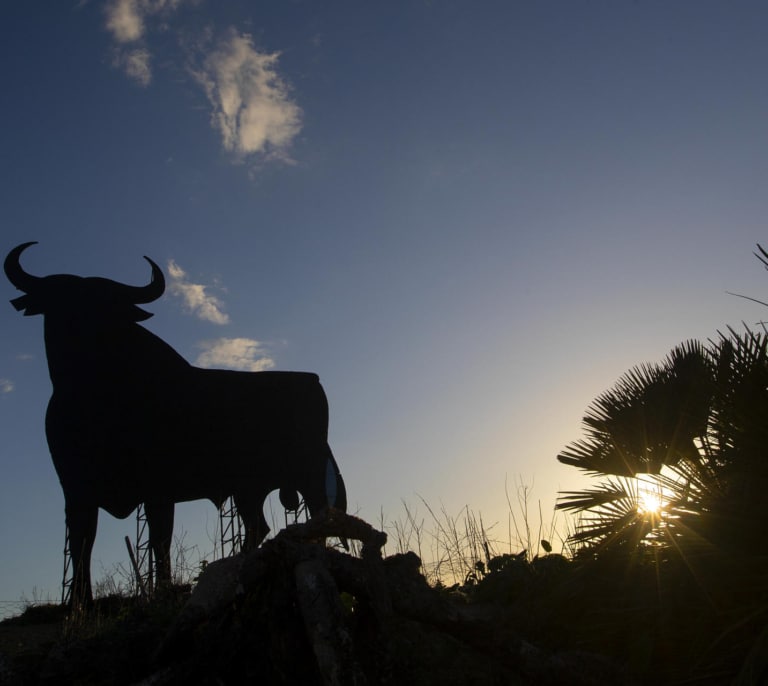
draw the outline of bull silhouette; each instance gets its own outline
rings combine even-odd
[[[18,245],[6,256],[4,268],[9,281],[25,294],[10,302],[27,316],[43,314],[45,345],[53,393],[46,413],[46,434],[51,454],[63,491],[73,568],[72,603],[91,602],[90,557],[96,534],[99,507],[118,518],[126,518],[138,505],[144,503],[158,581],[171,579],[170,551],[175,503],[208,498],[218,507],[231,495],[245,526],[245,549],[258,546],[270,530],[263,515],[264,500],[271,491],[279,489],[283,505],[293,506],[301,493],[311,516],[330,506],[346,511],[346,488],[327,440],[328,410],[326,395],[316,374],[299,372],[246,372],[202,369],[192,366],[165,342],[137,323],[153,316],[137,306],[157,300],[166,289],[162,270],[148,257],[152,272],[150,284],[136,288],[103,278],[66,275],[33,276],[21,269],[20,254],[35,242]]]

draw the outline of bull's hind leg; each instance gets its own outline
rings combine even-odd
[[[171,575],[171,557],[170,553],[174,520],[174,502],[160,502],[152,501],[144,504],[149,532],[149,541],[155,560],[155,576],[158,586],[170,585]]]
[[[271,532],[263,513],[264,503],[267,494],[246,494],[240,493],[234,495],[234,500],[238,513],[242,519],[245,527],[245,539],[243,545],[245,550],[255,549],[264,539]]]

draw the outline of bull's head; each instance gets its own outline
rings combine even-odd
[[[36,242],[28,242],[18,246],[9,252],[4,263],[5,274],[11,283],[26,295],[10,300],[15,308],[27,316],[65,310],[70,316],[76,313],[99,317],[108,316],[123,320],[142,321],[153,316],[135,305],[153,302],[164,293],[165,281],[162,270],[150,258],[145,257],[153,269],[150,284],[138,287],[130,286],[100,277],[83,277],[61,274],[39,277],[31,275],[24,271],[19,262],[21,253]]]

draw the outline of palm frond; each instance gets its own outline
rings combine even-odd
[[[607,480],[593,489],[564,492],[559,499],[556,508],[581,513],[574,532],[568,540],[578,547],[589,549],[593,554],[608,550],[631,549],[650,537],[654,530],[660,523],[659,515],[640,512],[640,499],[641,484],[636,478],[616,478]]]
[[[560,494],[556,508],[566,510],[583,510],[601,508],[612,502],[630,500],[635,504],[637,503],[637,489],[632,487],[631,482],[625,479],[610,479],[593,488],[582,491],[567,491]]]
[[[695,341],[688,341],[675,348],[663,363],[658,365],[644,364],[629,370],[613,387],[596,398],[586,411],[583,422],[586,439],[569,444],[558,456],[559,461],[596,474],[602,473],[620,476],[632,476],[639,473],[658,473],[664,465],[675,463],[683,457],[696,452],[694,441],[706,434],[712,387],[712,366],[702,345]]]

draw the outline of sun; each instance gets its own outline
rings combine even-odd
[[[641,491],[638,495],[637,509],[639,514],[647,515],[660,516],[664,508],[664,499],[660,493],[649,491]]]

